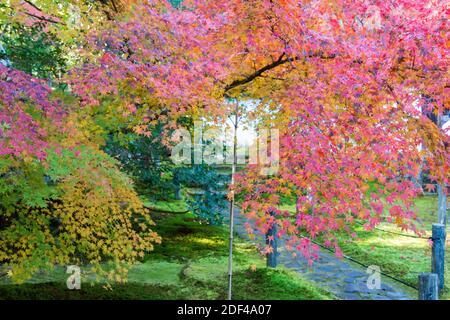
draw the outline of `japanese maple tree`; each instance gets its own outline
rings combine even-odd
[[[116,97],[121,112],[141,113],[142,125],[136,131],[145,132],[145,125],[161,117],[175,119],[181,115],[221,117],[228,112],[224,98],[259,99],[261,111],[270,110],[265,125],[279,128],[281,140],[279,172],[272,176],[260,176],[260,166],[249,167],[237,182],[237,190],[244,194],[243,209],[263,233],[275,223],[279,225],[279,236],[287,234],[289,247],[296,248],[309,257],[313,255],[308,237],[326,236],[326,245],[335,247],[339,255],[339,247],[334,234],[338,231],[352,232],[354,221],[360,218],[369,230],[386,218],[404,228],[416,230],[413,200],[419,189],[409,178],[417,175],[421,166],[425,166],[433,180],[448,184],[449,176],[449,138],[424,115],[423,110],[440,114],[448,107],[448,18],[448,1],[420,0],[385,1],[347,0],[233,0],[225,1],[185,0],[180,8],[175,8],[165,1],[139,1],[115,21],[90,34],[86,51],[94,56],[72,74],[72,87],[86,105],[101,104],[108,95]],[[298,209],[294,213],[278,209],[282,197],[295,197]]]
[[[84,119],[78,114],[76,101],[65,93],[51,90],[44,80],[37,79],[23,72],[0,65],[0,263],[15,281],[25,281],[37,271],[50,270],[56,265],[85,264],[99,277],[118,282],[125,281],[128,269],[136,260],[142,258],[161,238],[149,228],[154,223],[133,188],[132,181],[120,170],[117,162],[99,149],[95,134],[86,129],[94,126],[91,119]]]

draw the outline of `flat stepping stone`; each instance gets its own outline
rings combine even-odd
[[[347,273],[348,276],[353,277],[367,277],[367,274],[359,271],[350,271],[352,272]]]
[[[290,262],[286,264],[284,264],[286,267],[296,269],[300,267],[300,265],[296,262]]]
[[[366,284],[363,284],[365,285],[361,287],[361,293],[364,293],[370,295],[377,295],[377,291],[379,290],[373,289],[368,288]]]
[[[345,292],[352,293],[356,293],[354,292],[360,293],[366,290],[364,289],[367,289],[359,285],[353,284],[349,284],[344,288]]]
[[[381,285],[381,290],[388,291],[393,291],[394,289],[394,288],[388,285],[384,284]]]
[[[351,278],[345,278],[344,281],[346,283],[355,283],[355,279]]]
[[[361,296],[357,294],[350,293],[348,294],[344,294],[342,298],[345,300],[361,300]]]
[[[384,296],[374,296],[373,295],[372,300],[393,300],[389,298],[390,297]]]
[[[391,291],[392,292],[387,292],[386,295],[387,296],[391,298],[397,299],[406,298],[404,294],[399,292],[395,292]]]

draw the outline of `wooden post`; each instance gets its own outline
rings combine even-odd
[[[445,183],[439,184],[439,182],[437,187],[438,199],[438,224],[443,224],[446,228],[447,222],[446,212],[447,213],[446,184]],[[437,124],[438,128],[442,128],[444,124],[443,118],[443,114],[438,114],[437,119]]]
[[[421,300],[438,300],[438,275],[434,273],[423,273],[419,274],[419,295],[418,299]]]
[[[277,231],[277,227],[275,222],[270,229],[268,231],[266,235],[266,244],[272,247],[272,252],[271,252],[266,255],[267,261],[267,267],[274,268],[276,268],[277,264],[277,237],[276,235]],[[273,213],[270,213],[271,216],[273,216]]]
[[[446,226],[447,219],[446,214],[447,209],[446,188],[444,184],[438,184],[437,188],[438,198],[438,223],[443,225]]]
[[[175,182],[175,200],[181,200],[181,185],[179,183]]]
[[[445,237],[446,239],[445,230],[445,226],[442,224],[432,224],[432,239],[433,243],[432,248],[432,273],[436,273],[438,277],[438,287],[440,292],[444,287],[444,273],[445,243]]]

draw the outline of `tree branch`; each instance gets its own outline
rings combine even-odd
[[[113,9],[115,12],[116,13],[120,12],[119,11],[117,6],[114,0],[110,0],[110,2],[112,5]]]
[[[26,11],[23,11],[26,15],[39,19],[39,20],[48,22],[52,23],[65,25],[65,23],[61,21],[59,21],[49,18],[47,18],[43,16],[36,15]],[[25,4],[26,3],[38,11],[43,14],[45,14],[45,12],[34,4],[34,3],[28,0],[24,0]]]
[[[285,55],[283,52],[277,60],[257,70],[253,73],[244,78],[235,80],[226,86],[225,85],[224,91],[226,92],[234,88],[248,83],[252,81],[256,78],[262,76],[263,73],[286,63],[296,61],[305,58],[305,56],[299,56],[292,57],[283,59]],[[306,57],[312,58],[313,57],[317,57],[323,59],[332,59],[336,57],[335,53],[330,55],[325,55],[321,53],[314,53],[316,54],[311,54]]]
[[[57,21],[52,19],[46,18],[42,16],[35,15],[31,13],[27,12],[23,12],[27,15],[35,18],[39,20],[51,23],[65,25],[65,23],[60,21]]]
[[[41,12],[44,12],[32,2],[28,0],[22,0],[37,10]]]

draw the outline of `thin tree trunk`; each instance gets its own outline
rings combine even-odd
[[[232,164],[231,185],[230,213],[229,244],[229,249],[228,272],[228,300],[232,300],[232,283],[233,265],[232,267],[233,259],[233,249],[234,227],[234,200],[235,202],[234,193],[235,176],[237,157],[237,137],[238,119],[238,115],[239,103],[237,99],[236,103],[235,116],[234,126],[233,149],[233,160]]]

